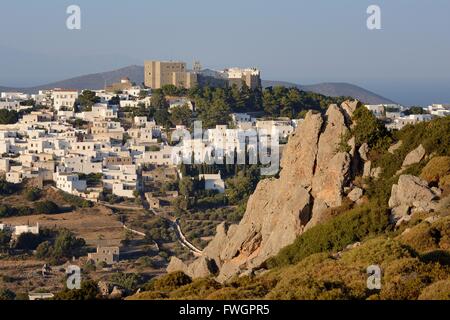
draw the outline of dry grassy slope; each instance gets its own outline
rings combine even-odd
[[[75,233],[76,236],[86,239],[87,245],[96,246],[99,238],[106,239],[110,245],[119,245],[124,233],[122,225],[110,209],[100,205],[96,205],[91,208],[80,208],[73,211],[57,214],[46,214],[23,216],[17,216],[5,218],[0,218],[0,222],[8,224],[17,225],[29,224],[34,226],[38,221],[41,227],[52,228],[65,228]],[[13,195],[0,197],[0,203],[15,207],[24,206],[33,207],[34,202],[27,200],[25,194],[27,188],[25,187],[21,192]],[[38,201],[51,200],[61,207],[70,207],[69,203],[65,201],[59,192],[49,187],[45,187],[42,196]]]
[[[438,220],[432,223],[425,221],[426,215],[420,215],[390,237],[382,236],[364,241],[361,245],[340,253],[339,258],[329,253],[321,253],[310,256],[295,265],[278,268],[256,277],[241,277],[223,286],[210,279],[199,279],[187,285],[177,287],[169,285],[165,290],[143,292],[130,297],[128,299],[159,299],[163,298],[176,299],[277,299],[450,299],[450,216],[440,216]],[[367,277],[366,268],[374,263],[382,268],[382,289],[378,291],[369,291],[366,286]],[[164,283],[164,277],[157,281]]]

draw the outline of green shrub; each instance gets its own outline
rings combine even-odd
[[[37,214],[55,214],[59,212],[59,206],[55,203],[51,201],[45,200],[47,201],[43,201],[35,203],[34,207]]]
[[[145,291],[169,291],[174,290],[182,286],[192,283],[192,279],[181,271],[178,272],[170,273],[161,277],[153,279],[148,283],[144,286]]]
[[[92,202],[89,201],[73,195],[67,193],[62,191],[60,191],[60,194],[66,202],[67,202],[72,206],[76,208],[86,208],[91,207],[93,206]]]
[[[41,236],[42,235],[38,235],[31,233],[27,232],[29,233],[23,233],[19,235],[15,243],[15,247],[16,249],[27,250],[35,250],[38,246],[43,240]]]
[[[53,300],[94,300],[100,298],[100,294],[96,282],[91,280],[88,280],[81,283],[81,289],[66,289],[55,294]]]
[[[0,195],[11,195],[20,190],[20,185],[10,183],[3,179],[0,179]]]
[[[35,201],[39,199],[42,195],[42,190],[38,188],[34,187],[29,189],[28,189],[25,194],[25,198],[29,201]]]
[[[74,256],[79,256],[84,254],[85,244],[86,246],[85,240],[81,238],[76,238],[74,234],[68,230],[64,229],[59,232],[59,233],[55,240],[53,247],[53,257],[58,258],[71,258]]]
[[[355,136],[355,141],[357,146],[367,143],[370,148],[379,149],[387,149],[388,145],[392,142],[390,135],[385,126],[383,122],[376,118],[371,111],[370,111],[365,107],[361,107],[356,109],[353,115],[352,119],[355,124],[351,131],[351,136]],[[349,139],[345,140],[348,141]]]
[[[16,294],[12,291],[8,289],[4,288],[2,289],[0,289],[0,301],[3,300],[3,301],[10,300],[14,300],[16,296]]]
[[[45,259],[51,257],[53,253],[53,249],[51,243],[48,241],[44,241],[37,246],[36,251],[36,257],[40,259]]]
[[[120,272],[113,275],[110,279],[111,282],[127,290],[132,291],[136,290],[138,287],[142,282],[142,278],[140,275],[133,273],[124,273]]]

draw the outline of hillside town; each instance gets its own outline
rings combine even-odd
[[[90,88],[79,90],[67,88],[45,89],[35,93],[2,92],[0,100],[0,171],[6,189],[26,185],[33,192],[40,193],[44,189],[83,202],[79,207],[98,205],[108,208],[120,219],[119,229],[123,227],[127,233],[127,244],[135,237],[145,239],[161,253],[161,236],[149,236],[153,227],[145,225],[149,213],[167,220],[170,224],[157,228],[170,229],[191,258],[201,256],[203,247],[211,240],[221,222],[238,222],[242,216],[248,199],[268,165],[275,168],[266,175],[272,176],[279,173],[279,164],[291,135],[302,125],[309,110],[315,114],[324,113],[329,104],[336,106],[344,102],[346,97],[325,97],[286,87],[261,88],[261,71],[255,68],[228,68],[221,71],[203,70],[197,61],[191,71],[183,61],[145,61],[145,83],[135,84],[127,76],[105,85],[101,90]],[[450,115],[450,104],[435,104],[425,107],[406,107],[396,104],[365,104],[366,108],[391,132],[400,130],[406,126],[430,121]],[[101,233],[96,240],[90,239],[91,251],[82,255],[93,264],[108,268],[122,260],[124,246],[122,242],[105,238]],[[43,231],[39,220],[25,224],[3,223],[0,217],[0,231],[11,235],[9,248],[14,248],[26,234],[41,235]],[[53,213],[59,208],[48,200],[45,208],[39,208],[38,213]],[[14,216],[7,204],[2,204],[3,217]],[[43,294],[31,293],[29,298],[37,299],[54,296],[50,293]],[[124,209],[140,212],[143,216],[121,214]],[[140,250],[128,245],[126,255],[135,254]],[[168,257],[164,257],[159,269],[167,267]],[[41,272],[50,274],[47,263]],[[130,228],[126,223],[127,218],[133,220]],[[19,212],[18,216],[27,216],[27,212]],[[38,252],[46,249],[39,245]]]
[[[197,72],[186,70],[186,64],[182,62],[149,61],[145,65],[145,86],[135,85],[127,77],[106,86],[104,90],[87,90],[81,91],[58,88],[42,90],[35,94],[27,94],[19,92],[1,92],[0,110],[7,110],[20,114],[17,123],[0,125],[1,152],[0,171],[4,173],[7,182],[19,184],[25,179],[33,179],[38,186],[51,181],[60,190],[91,201],[98,201],[101,192],[109,192],[118,197],[134,198],[140,193],[150,191],[144,189],[143,178],[149,165],[175,167],[184,161],[189,161],[195,153],[201,153],[197,163],[203,163],[208,154],[216,153],[225,154],[232,151],[243,152],[245,148],[237,137],[249,129],[272,131],[277,130],[280,140],[285,140],[302,120],[285,118],[272,119],[258,118],[250,113],[231,113],[232,122],[227,125],[217,125],[208,131],[206,135],[175,146],[171,145],[170,136],[175,130],[191,130],[182,124],[169,128],[146,116],[132,116],[134,109],[151,106],[152,89],[159,89],[168,85],[189,89],[197,85]],[[450,105],[436,104],[419,110],[419,114],[411,114],[407,108],[399,105],[365,105],[377,117],[384,120],[389,129],[400,129],[407,124],[412,124],[450,115]],[[258,88],[260,81],[260,72],[256,69],[229,68],[219,73],[218,80],[227,80],[230,86],[244,84],[250,88]],[[168,110],[179,107],[187,107],[195,114],[195,103],[184,96],[168,98]],[[223,182],[219,175],[203,176],[207,181],[205,188],[223,192]],[[82,176],[100,175],[100,185],[91,188]],[[85,108],[79,108],[82,93],[91,93],[93,102]]]

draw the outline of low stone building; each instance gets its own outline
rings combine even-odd
[[[111,265],[119,261],[120,252],[119,247],[97,247],[97,251],[94,253],[88,253],[88,260],[92,260],[96,264],[104,262],[108,265]]]

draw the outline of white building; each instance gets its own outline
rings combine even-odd
[[[169,113],[172,108],[187,106],[191,111],[194,111],[194,106],[191,100],[190,100],[186,98],[172,98],[174,99],[169,99],[168,104],[169,102]]]
[[[174,154],[174,147],[164,145],[158,150],[150,151],[152,150],[147,150],[141,155],[137,158],[136,162],[139,164],[165,165],[176,165],[176,158]]]
[[[39,223],[37,223],[36,226],[21,225],[13,227],[14,231],[13,230],[13,235],[17,237],[24,233],[40,234],[39,233]]]
[[[113,119],[117,118],[117,112],[118,106],[110,106],[106,103],[98,103],[93,106],[92,107],[92,111],[87,111],[79,113],[76,114],[76,117],[86,121],[92,122],[96,120],[106,120]]]
[[[0,99],[13,100],[27,100],[31,97],[29,96],[31,95],[20,92],[2,92],[0,96],[2,98]]]
[[[225,191],[225,184],[224,180],[222,180],[220,172],[216,174],[200,174],[199,176],[199,180],[200,180],[204,179],[205,183],[205,190],[215,190],[219,192],[220,193],[224,193]]]
[[[83,155],[69,154],[62,158],[61,162],[67,170],[67,172],[71,172],[87,174],[96,173],[102,173],[102,162],[94,162],[90,157]]]
[[[381,104],[379,105],[366,105],[364,106],[376,116],[374,117],[380,118],[384,117],[385,113],[385,106]]]
[[[134,191],[139,189],[138,178],[136,169],[136,165],[120,165],[118,166],[112,166],[103,169],[103,186],[107,189],[112,190],[112,193],[116,195],[121,197],[134,198]]]
[[[232,113],[231,116],[232,120],[235,125],[238,125],[242,123],[252,123],[254,119],[248,114],[246,113]]]
[[[395,129],[399,130],[403,128],[405,126],[409,124],[413,125],[421,122],[430,121],[433,119],[433,116],[429,114],[425,114],[421,115],[411,115],[398,118],[394,119],[391,123],[387,124],[386,127],[387,128],[391,130]]]
[[[57,171],[54,175],[54,179],[56,183],[56,187],[59,189],[71,194],[76,194],[80,192],[84,192],[85,191],[87,187],[86,182],[85,180],[79,180],[79,176],[77,174],[62,172]]]
[[[450,104],[434,104],[423,109],[432,115],[440,117],[450,116]]]
[[[0,110],[6,109],[7,110],[12,111],[10,110],[16,111],[20,111],[22,108],[19,101],[13,100],[11,101],[7,100],[5,101],[0,101]],[[23,107],[26,108],[30,108],[28,107]]]
[[[280,139],[285,139],[291,134],[292,134],[295,128],[293,127],[291,119],[287,120],[256,120],[256,127],[261,135],[270,135],[275,132],[279,132],[278,133]]]
[[[125,108],[129,107],[134,108],[138,107],[139,102],[136,100],[120,100],[120,106],[121,108]]]
[[[78,97],[78,91],[76,90],[71,90],[56,88],[58,89],[54,89],[52,93],[53,105],[56,110],[65,109],[73,110],[73,107]]]

